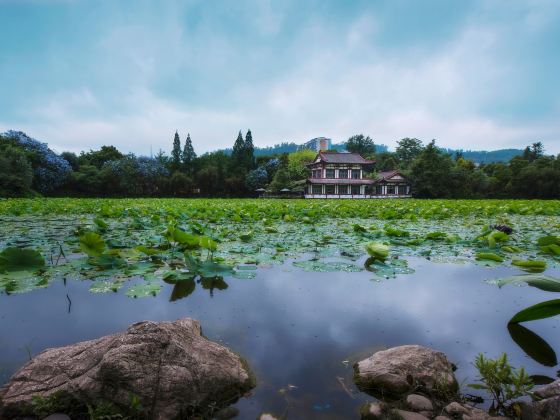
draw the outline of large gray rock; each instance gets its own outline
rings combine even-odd
[[[255,385],[254,378],[247,365],[240,357],[225,347],[202,337],[199,322],[186,318],[172,322],[140,322],[132,325],[124,332],[59,348],[45,350],[21,368],[0,391],[0,418],[16,416],[29,409],[33,396],[49,397],[63,395],[76,404],[96,404],[109,402],[124,409],[130,406],[131,395],[136,395],[140,400],[147,418],[158,419],[171,419],[197,414],[209,415],[211,411],[234,402]]]
[[[539,388],[534,391],[534,396],[541,400],[527,404],[523,404],[523,413],[522,418],[525,420],[556,420],[560,418],[560,380],[557,380],[552,383]]]
[[[458,386],[453,370],[453,366],[443,353],[432,349],[417,345],[405,345],[378,352],[354,365],[354,379],[359,389],[377,396],[382,395],[402,395],[419,388],[429,393],[440,394],[453,394],[457,392]]]

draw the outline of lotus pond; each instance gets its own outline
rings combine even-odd
[[[246,358],[259,379],[253,394],[236,403],[241,418],[254,418],[264,411],[295,418],[357,418],[358,406],[372,398],[356,390],[352,381],[352,364],[376,350],[403,344],[422,344],[444,351],[458,367],[457,377],[466,384],[477,379],[472,362],[480,351],[493,358],[506,351],[513,366],[524,366],[539,384],[558,376],[560,293],[560,201],[460,200],[416,200],[310,201],[302,200],[56,199],[0,200],[0,385],[31,356],[49,347],[64,345],[119,331],[139,320],[170,320],[188,316],[200,320],[206,336],[228,346]]]

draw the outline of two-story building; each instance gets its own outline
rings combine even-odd
[[[379,173],[377,179],[372,179],[365,176],[367,168],[371,167],[375,162],[364,158],[356,153],[319,152],[313,162],[307,165],[311,172],[311,177],[307,179],[304,194],[305,198],[375,198],[390,197],[399,198],[410,197],[410,187],[405,178],[398,170]]]

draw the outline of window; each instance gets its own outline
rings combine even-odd
[[[340,169],[339,172],[339,178],[347,179],[348,177],[348,170],[346,169]]]
[[[360,186],[358,185],[352,185],[351,187],[351,191],[352,195],[359,195],[360,193]]]
[[[322,194],[322,185],[313,185],[312,188],[312,193],[315,194]]]
[[[387,194],[395,194],[395,185],[387,185]]]
[[[401,195],[406,195],[407,187],[406,185],[400,185],[398,188],[398,194]]]
[[[333,169],[326,169],[326,178],[335,178],[335,170]]]
[[[358,169],[352,169],[352,178],[355,179],[360,179],[360,170]]]
[[[376,195],[382,195],[383,193],[383,186],[381,185],[376,185],[375,190]]]
[[[335,185],[326,185],[325,188],[325,194],[335,194]]]
[[[338,194],[340,195],[344,195],[348,194],[348,186],[346,185],[339,185],[338,188]]]
[[[321,178],[321,170],[319,169],[317,170],[313,170],[312,173],[312,178]]]

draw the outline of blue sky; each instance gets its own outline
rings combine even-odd
[[[363,133],[392,148],[401,137],[435,138],[440,146],[469,149],[520,147],[541,140],[549,153],[560,153],[560,2],[553,0],[330,1],[326,0],[231,1],[0,0],[0,131],[16,129],[49,143],[55,150],[87,150],[111,143],[123,150],[143,154],[162,149],[169,151],[175,129],[183,138],[190,132],[197,153],[233,145],[238,130],[251,128],[256,145],[263,146],[286,141],[303,142],[312,137],[325,136],[341,142],[354,133]]]

